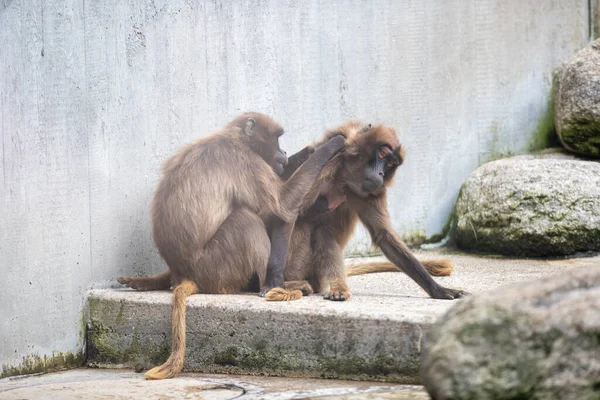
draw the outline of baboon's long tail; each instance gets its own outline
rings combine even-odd
[[[379,261],[374,262],[355,264],[351,264],[346,267],[347,276],[363,275],[364,274],[384,272],[401,272],[401,270],[389,261]],[[451,261],[447,259],[440,259],[436,260],[420,260],[421,263],[428,272],[433,276],[448,276],[453,272],[454,267]]]
[[[176,287],[173,292],[172,321],[172,338],[171,355],[165,363],[148,371],[144,376],[148,379],[162,379],[174,377],[182,371],[185,353],[186,341],[186,321],[185,317],[187,296],[198,293],[198,287],[191,281],[185,280]]]

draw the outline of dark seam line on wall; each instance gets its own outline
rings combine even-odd
[[[88,95],[89,87],[87,64],[87,50],[86,46],[87,32],[86,1],[82,0],[83,22],[83,42],[84,64],[85,93],[86,97],[85,108],[85,122],[87,142],[87,153],[88,181],[88,211],[89,233],[89,269],[90,277],[91,279],[93,274],[92,251],[92,207],[91,174],[91,146],[89,132],[89,102],[90,100]],[[84,340],[84,349],[85,347],[85,338]]]
[[[8,187],[6,179],[6,164],[5,145],[6,147],[5,140],[5,119],[3,116],[2,121],[2,125],[1,129],[2,137],[2,161],[3,179],[4,187]],[[4,97],[2,92],[2,94],[0,94],[0,103],[1,107],[0,110],[5,110],[4,105],[4,100],[3,102]]]
[[[206,0],[202,3],[204,4],[203,8],[204,26],[204,51],[205,55],[204,66],[204,75],[206,78],[204,79],[205,83],[205,95],[208,100],[209,96],[209,84],[208,75],[208,50],[207,45],[208,40],[207,17],[208,19],[207,12],[207,4]]]
[[[588,0],[588,29],[589,41],[593,41],[594,39],[594,0]]]

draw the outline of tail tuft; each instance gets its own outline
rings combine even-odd
[[[449,276],[453,271],[454,267],[451,261],[447,259],[440,259],[436,260],[421,260],[422,263],[426,270],[433,276]]]
[[[281,288],[277,287],[270,290],[264,297],[266,301],[291,301],[295,300],[300,299],[303,295],[301,290],[288,290]]]
[[[374,261],[371,262],[347,265],[346,272],[348,276],[364,275],[365,274],[385,272],[402,272],[400,268],[397,267],[389,261]],[[449,276],[453,271],[454,267],[452,262],[447,259],[434,259],[432,260],[419,260],[425,269],[433,276]]]
[[[164,364],[153,368],[147,372],[145,374],[146,379],[153,380],[168,379],[176,376],[183,370],[183,365],[178,363],[172,356]]]

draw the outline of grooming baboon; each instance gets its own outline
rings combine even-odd
[[[431,261],[426,263],[430,272],[417,260],[392,227],[386,205],[386,190],[391,183],[397,167],[404,161],[404,153],[396,133],[392,128],[381,125],[366,125],[356,121],[350,121],[326,133],[323,140],[314,147],[318,149],[319,145],[335,135],[343,135],[346,139],[344,151],[333,157],[323,169],[314,187],[306,198],[305,208],[296,222],[293,232],[285,269],[285,281],[308,280],[315,292],[325,292],[325,298],[332,300],[345,300],[351,298],[351,294],[346,281],[346,272],[343,260],[343,250],[354,231],[356,223],[360,220],[370,233],[373,241],[393,264],[408,275],[432,297],[439,299],[454,299],[464,296],[468,292],[442,287],[431,278],[430,273],[447,274],[449,266],[445,262]],[[373,263],[369,266],[359,266],[347,272],[354,274],[389,270],[390,263]],[[277,288],[267,294],[267,300],[286,300],[285,291]]]
[[[327,195],[320,195],[312,205],[303,211],[296,224],[294,233],[296,246],[296,250],[288,255],[290,271],[286,271],[286,277],[292,277],[294,281],[286,280],[284,287],[288,289],[300,288],[306,294],[312,292],[311,288],[297,282],[299,275],[294,270],[297,264],[307,265],[306,257],[312,259],[312,251],[307,251],[306,243],[310,240],[312,233],[316,226],[327,222],[326,216],[329,212],[329,201]],[[120,278],[120,282],[139,291],[158,290],[163,290],[171,288],[171,276],[169,270],[149,277]],[[351,276],[382,272],[400,272],[404,271],[388,261],[376,261],[367,263],[351,264],[346,267],[346,276]],[[308,146],[290,157],[281,175],[284,179],[288,178],[295,172],[297,168],[305,162],[319,145],[318,143],[312,146]],[[453,270],[453,264],[447,259],[434,259],[432,260],[419,260],[420,263],[431,276],[449,276]],[[334,179],[329,179],[334,175],[328,166],[328,179],[321,179],[320,187],[325,188],[333,183]],[[281,298],[282,291],[278,291],[278,296],[268,296],[267,300],[287,300],[298,297],[297,293],[291,297],[288,292],[285,298]],[[348,130],[345,134],[363,135],[373,127],[369,124],[354,132]],[[249,291],[259,291],[258,285],[245,287]],[[393,171],[390,172],[386,178],[387,186],[391,183]],[[299,253],[303,255],[304,261],[293,260]],[[331,136],[333,132],[328,132],[325,137]],[[346,123],[355,126],[354,121]],[[301,279],[308,279],[311,273]],[[337,129],[342,130],[343,126]]]
[[[281,126],[267,116],[259,113],[246,113],[233,120],[220,131],[185,146],[164,163],[162,178],[155,193],[152,205],[153,238],[161,256],[169,266],[169,274],[160,274],[145,279],[140,285],[166,285],[167,279],[174,287],[172,320],[173,324],[171,356],[164,364],[147,372],[146,377],[156,379],[172,377],[182,370],[185,350],[185,312],[186,298],[193,293],[233,293],[241,291],[254,274],[262,287],[266,282],[268,265],[282,264],[279,282],[272,286],[283,285],[283,266],[287,254],[287,242],[303,199],[314,183],[322,167],[344,144],[343,136],[336,137],[320,148],[284,183],[276,173],[282,173],[288,158],[279,146],[278,139],[283,133]],[[135,279],[121,276],[118,282],[135,287]],[[274,228],[270,239],[265,224]],[[271,239],[277,245],[271,255]]]

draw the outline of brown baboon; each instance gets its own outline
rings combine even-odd
[[[319,221],[319,217],[322,217],[329,212],[329,203],[326,196],[319,196],[315,202],[306,210],[300,218],[296,228],[297,241],[302,242],[305,237],[311,233],[314,228],[311,224]],[[171,276],[169,270],[149,277],[120,278],[120,282],[139,291],[156,290],[163,290],[171,288]],[[403,272],[390,261],[376,261],[367,263],[351,264],[346,266],[346,276],[352,276],[382,272]],[[434,259],[432,260],[419,260],[427,272],[433,276],[449,276],[452,272],[454,267],[450,260],[442,259]],[[308,146],[290,157],[280,177],[287,179],[295,172],[298,167],[304,163],[315,150],[313,146]],[[312,293],[312,288],[303,281],[285,281],[284,288],[288,290],[299,289],[305,295]],[[279,301],[299,298],[297,293],[291,294],[285,291],[274,291],[266,300]],[[253,286],[246,286],[245,289],[249,291],[259,291],[258,283]],[[356,133],[362,134],[372,127],[368,124]],[[288,271],[287,276],[298,276]],[[289,266],[293,268],[293,260]],[[294,254],[288,256],[293,259]],[[308,257],[312,256],[309,251]],[[303,252],[306,258],[306,252]]]
[[[344,144],[343,136],[336,137],[315,151],[285,183],[275,172],[281,173],[288,159],[277,143],[284,130],[268,116],[257,113],[246,113],[233,120],[220,131],[185,146],[164,163],[162,178],[155,193],[152,205],[153,238],[161,256],[168,264],[169,272],[138,280],[126,277],[119,278],[119,282],[131,286],[155,288],[166,285],[168,280],[174,287],[172,321],[173,325],[171,356],[164,364],[147,372],[146,378],[161,379],[177,375],[182,369],[185,350],[185,312],[186,298],[193,293],[233,293],[241,291],[253,276],[257,276],[260,286],[269,288],[283,285],[283,271],[289,238],[303,199],[314,183],[322,167]],[[271,274],[271,286],[266,282],[269,268],[280,264],[280,271]],[[272,235],[270,239],[266,226],[272,227]],[[271,239],[276,245],[271,253]]]
[[[308,280],[315,292],[324,292],[327,300],[346,300],[352,297],[346,281],[347,272],[343,261],[343,251],[359,220],[365,225],[373,241],[396,267],[406,273],[432,297],[439,299],[454,299],[464,296],[468,292],[442,287],[432,279],[430,273],[449,274],[447,262],[433,261],[425,263],[430,272],[417,260],[392,227],[387,209],[386,190],[391,183],[397,168],[404,161],[404,152],[394,129],[381,125],[366,125],[356,121],[350,121],[326,133],[322,141],[314,146],[317,150],[319,145],[335,135],[343,135],[346,139],[344,150],[332,158],[323,169],[315,185],[305,200],[305,206],[294,227],[285,269],[285,281]],[[353,274],[385,271],[390,267],[389,263],[380,263],[359,269],[349,270]],[[284,290],[277,288],[267,293],[266,299],[275,301],[288,299]]]

